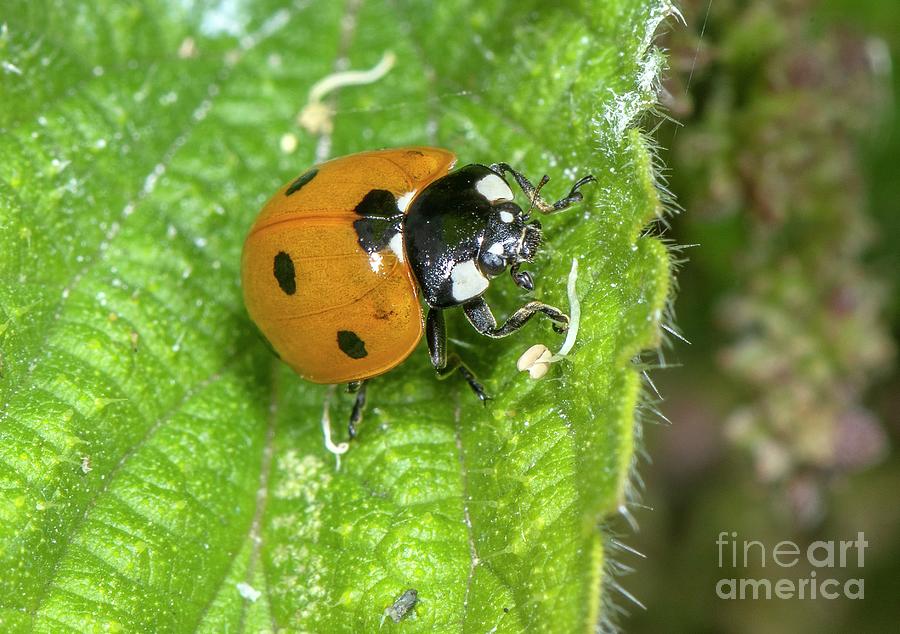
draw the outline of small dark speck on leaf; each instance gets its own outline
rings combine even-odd
[[[400,597],[396,599],[392,605],[385,609],[384,614],[385,617],[390,617],[395,623],[399,623],[404,617],[416,604],[418,600],[418,592],[414,589],[407,589]]]

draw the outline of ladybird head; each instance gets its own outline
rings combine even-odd
[[[529,214],[510,201],[493,205],[478,255],[478,267],[487,278],[497,277],[510,267],[514,281],[520,286],[529,290],[533,290],[533,283],[529,274],[517,271],[521,263],[532,262],[542,243],[542,235],[541,224],[536,220],[529,220]]]

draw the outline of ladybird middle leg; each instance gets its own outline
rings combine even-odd
[[[351,382],[347,386],[348,393],[355,393],[356,396],[348,424],[348,433],[350,440],[356,437],[358,427],[362,420],[362,416],[366,402],[366,392],[368,381],[365,380]]]
[[[499,327],[487,303],[483,298],[479,297],[464,304],[463,307],[467,318],[474,328],[483,335],[494,338],[499,338],[507,336],[518,330],[534,316],[539,313],[543,313],[553,321],[553,327],[556,332],[563,333],[568,329],[569,317],[559,309],[538,301],[531,301],[520,308]]]
[[[592,175],[588,175],[578,180],[573,186],[567,195],[554,203],[549,203],[543,199],[539,193],[541,189],[549,180],[548,176],[544,175],[537,187],[532,184],[529,179],[506,163],[491,164],[490,169],[502,176],[505,172],[511,174],[533,205],[543,212],[548,214],[563,210],[582,200],[583,196],[579,190],[584,184],[597,181]]]
[[[446,343],[446,328],[442,309],[429,308],[426,319],[426,337],[432,364],[440,380],[457,371],[465,378],[472,390],[483,403],[490,399],[480,382],[476,378],[474,374],[455,352],[448,355]]]

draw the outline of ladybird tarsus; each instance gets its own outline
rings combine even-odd
[[[351,440],[356,437],[358,428],[362,421],[366,400],[367,380],[351,382],[347,387],[349,393],[355,392],[356,396],[348,424],[348,435]]]
[[[456,353],[452,353],[448,360],[448,364],[455,366],[454,369],[458,371],[466,380],[474,394],[478,397],[484,406],[487,406],[487,402],[494,398],[487,394],[482,384],[477,379],[474,374]]]
[[[545,175],[536,188],[529,179],[506,163],[495,163],[490,166],[491,170],[501,176],[505,173],[511,174],[533,205],[542,212],[547,214],[561,211],[582,200],[583,196],[579,190],[585,184],[596,181],[593,175],[584,176],[576,182],[566,196],[551,204],[545,201],[540,194],[540,189],[549,181],[549,177]]]
[[[451,353],[446,357],[445,366],[441,368],[435,368],[437,375],[439,379],[444,379],[456,372],[463,376],[473,393],[478,397],[482,404],[486,406],[488,401],[493,400],[493,397],[488,394],[483,386],[472,371],[457,353]]]
[[[510,267],[510,274],[515,284],[519,287],[529,292],[534,291],[534,284],[532,276],[528,272],[519,270],[522,263],[516,263]]]

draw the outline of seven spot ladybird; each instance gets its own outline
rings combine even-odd
[[[457,157],[449,150],[427,147],[408,147],[360,153],[323,162],[283,186],[260,211],[245,241],[241,264],[244,298],[250,316],[281,358],[305,379],[318,383],[347,383],[356,396],[348,431],[353,438],[365,403],[365,381],[394,368],[411,353],[425,331],[432,363],[440,378],[458,370],[481,400],[489,397],[459,355],[447,353],[443,310],[461,305],[471,326],[486,337],[503,337],[521,328],[534,314],[545,313],[559,333],[566,330],[570,318],[556,307],[530,300],[499,326],[483,296],[491,280],[509,268],[514,284],[529,291],[535,286],[529,273],[519,270],[522,263],[532,261],[542,241],[541,224],[513,202],[513,193],[504,175],[510,174],[535,208],[546,214],[560,211],[583,198],[578,188],[595,179],[589,175],[577,181],[565,197],[551,204],[539,196],[547,176],[536,186],[504,162],[488,166],[473,163],[450,173]],[[428,309],[423,325],[420,294]]]

